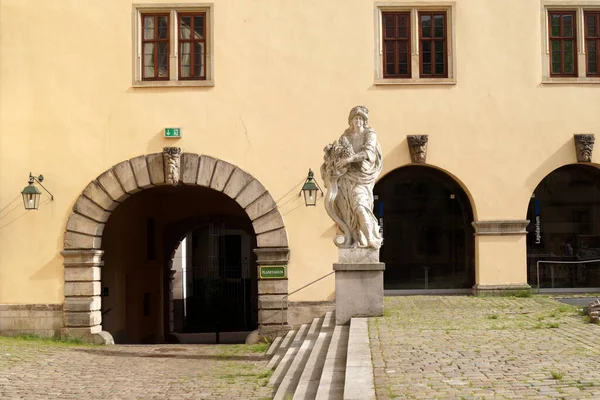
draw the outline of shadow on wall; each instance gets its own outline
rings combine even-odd
[[[544,178],[559,167],[576,162],[576,155],[574,142],[572,137],[568,140],[551,155],[545,159],[541,165],[532,172],[526,180],[526,185],[530,190],[530,195]],[[570,160],[567,162],[564,160]]]
[[[162,129],[149,139],[146,153],[149,154],[162,151],[156,149],[161,149],[164,147],[170,147],[177,146],[177,144],[182,138],[164,138],[164,131]]]
[[[0,210],[0,230],[6,227],[24,216],[29,212],[36,212],[33,210],[29,211],[25,210],[23,203],[22,196],[19,194],[5,206]],[[40,202],[40,208],[48,205],[53,201],[47,196],[43,196]]]

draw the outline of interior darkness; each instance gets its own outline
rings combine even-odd
[[[250,331],[256,329],[258,319],[256,258],[252,250],[256,248],[256,239],[251,222],[245,212],[236,202],[220,192],[205,188],[180,185],[176,187],[165,186],[149,189],[133,195],[117,207],[108,220],[103,235],[104,265],[102,269],[102,308],[103,328],[111,333],[118,343],[160,343],[166,341],[180,341],[186,343],[192,340],[204,340],[199,334],[208,332],[217,333]],[[181,243],[184,238],[185,252]]]
[[[600,221],[599,217],[600,187],[600,172],[597,168],[586,165],[568,165],[557,169],[542,180],[535,190],[529,204],[527,218],[530,222],[528,229],[527,241],[528,283],[534,287],[538,286],[537,260],[559,262],[554,264],[540,264],[539,275],[540,288],[573,288],[600,287],[600,263],[577,263],[577,261],[600,259]],[[560,261],[567,261],[572,263],[560,263]]]
[[[441,171],[426,166],[406,166],[389,173],[374,187],[375,201],[375,213],[383,230],[384,243],[380,252],[380,260],[386,264],[384,276],[384,289],[454,289],[471,288],[474,284],[474,240],[472,223],[473,215],[469,199],[463,189],[449,176]]]

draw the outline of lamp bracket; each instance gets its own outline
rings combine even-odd
[[[43,182],[44,178],[43,175],[35,176],[30,173],[29,176],[29,184],[33,184],[35,180],[51,197],[51,200],[55,199],[54,198],[52,194],[45,188],[41,182]]]

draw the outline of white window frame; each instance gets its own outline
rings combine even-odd
[[[133,11],[133,78],[132,87],[211,87],[215,85],[214,78],[214,25],[213,21],[214,7],[213,3],[182,4],[178,3],[164,4],[157,3],[133,4]],[[178,55],[178,16],[179,12],[201,12],[206,13],[206,45],[207,49],[206,58],[206,79],[200,80],[179,80]],[[142,17],[143,13],[169,13],[170,38],[169,80],[142,80],[142,51],[141,47],[142,29]]]
[[[586,77],[586,62],[584,20],[584,11],[600,11],[600,1],[596,0],[592,1],[553,1],[545,0],[541,2],[542,54],[542,83],[555,84],[573,83],[588,84],[600,84],[600,77]],[[550,49],[549,38],[550,28],[548,15],[550,11],[559,11],[572,10],[576,11],[577,68],[577,77],[550,77]]]
[[[434,85],[457,84],[457,68],[455,48],[456,38],[455,26],[456,16],[456,2],[448,2],[414,1],[412,2],[381,2],[375,3],[374,15],[375,21],[375,85],[409,85],[413,84],[424,85]],[[382,12],[410,12],[411,28],[411,78],[383,78],[383,46],[382,33],[383,25]],[[420,78],[420,58],[419,24],[418,15],[419,11],[425,12],[442,11],[447,13],[446,20],[448,78]]]

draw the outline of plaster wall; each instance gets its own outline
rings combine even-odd
[[[384,174],[410,162],[405,135],[429,134],[428,163],[455,176],[471,196],[476,220],[525,219],[530,195],[542,178],[560,165],[574,162],[573,133],[599,132],[598,108],[600,92],[594,84],[542,84],[541,8],[539,0],[456,0],[455,17],[456,85],[375,85],[375,3],[361,0],[343,0],[290,2],[214,0],[214,88],[132,88],[132,2],[121,0],[87,3],[75,0],[1,0],[0,5],[0,304],[55,304],[63,302],[62,238],[71,208],[86,184],[116,163],[143,154],[158,152],[165,146],[180,146],[183,151],[209,155],[229,162],[251,173],[267,188],[277,202],[288,231],[290,249],[289,284],[290,292],[330,272],[338,254],[332,243],[333,225],[322,206],[307,209],[297,195],[309,167],[317,171],[322,161],[322,148],[343,132],[350,107],[364,103],[371,111],[371,125],[377,130],[384,153]],[[525,245],[519,241],[511,244],[495,237],[479,241],[478,268],[481,278],[509,283],[525,276]],[[44,191],[39,211],[24,212],[19,195],[30,172],[45,175],[45,186],[55,195],[52,202]],[[291,297],[293,301],[334,300],[334,279],[330,277]],[[163,127],[182,127],[182,139],[163,139]]]

